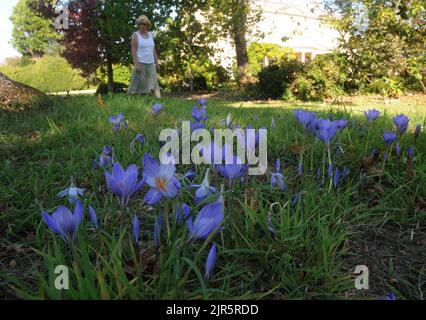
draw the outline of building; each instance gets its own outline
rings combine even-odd
[[[292,48],[296,53],[297,59],[301,62],[305,62],[314,59],[317,55],[331,52],[336,48],[337,44],[338,32],[325,24],[322,18],[323,12],[319,7],[317,1],[297,0],[255,0],[254,5],[262,8],[262,19],[258,24],[254,33],[262,35],[261,37],[256,37],[247,39],[249,43],[253,41],[268,43],[272,43]],[[228,68],[232,66],[235,56],[235,51],[230,38],[217,43],[222,50],[217,57],[223,67]],[[269,62],[263,61],[264,66]]]

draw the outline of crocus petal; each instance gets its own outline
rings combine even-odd
[[[109,172],[105,171],[105,176],[108,187],[112,193],[118,196],[118,197],[122,197],[123,195],[122,190],[120,186],[119,181],[116,181],[113,177]]]
[[[57,234],[59,235],[61,234],[59,229],[56,223],[56,222],[47,212],[43,211],[42,214],[42,216],[45,222],[49,228]]]
[[[145,153],[142,160],[142,164],[144,171],[144,175],[149,176],[156,176],[159,170],[159,165],[157,161],[152,156],[147,153]],[[146,183],[150,184],[150,180],[148,179],[147,179]]]
[[[152,205],[153,205],[160,201],[163,195],[162,192],[157,189],[153,188],[151,188],[146,194],[144,198],[144,200],[147,204]]]
[[[216,263],[216,255],[217,251],[216,244],[213,244],[212,248],[210,250],[206,261],[205,274],[205,279],[208,280],[211,276]]]
[[[134,217],[133,223],[132,230],[133,241],[137,244],[139,242],[140,228],[139,220],[136,214]]]
[[[92,224],[96,231],[97,230],[99,229],[99,224],[97,216],[95,211],[92,206],[89,205],[88,207],[89,215],[90,220]]]
[[[77,224],[80,224],[83,220],[84,215],[84,211],[83,204],[79,201],[78,201],[75,207],[74,212],[74,217]]]
[[[223,211],[223,205],[221,199],[213,203],[207,205],[203,208],[201,210],[197,216],[192,227],[191,238],[192,240],[197,239],[205,239],[209,237],[211,233],[218,229],[222,222],[224,218]]]

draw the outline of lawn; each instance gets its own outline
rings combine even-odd
[[[176,209],[182,202],[189,205],[194,220],[202,208],[217,200],[217,193],[198,203],[194,201],[195,189],[188,186],[203,182],[207,166],[177,166],[176,177],[180,180],[181,188],[176,198],[164,198],[153,207],[144,201],[147,185],[132,196],[127,207],[123,209],[108,188],[103,170],[92,165],[105,146],[113,147],[114,160],[126,168],[133,163],[139,167],[139,180],[143,171],[141,159],[146,152],[157,158],[160,147],[158,136],[162,128],[175,128],[184,119],[190,120],[194,99],[165,98],[161,101],[166,106],[156,115],[152,114],[153,98],[116,95],[101,101],[92,96],[52,97],[52,102],[42,110],[19,112],[0,111],[0,298],[70,299],[331,299],[376,299],[392,291],[399,299],[423,299],[426,291],[425,260],[426,228],[426,134],[422,131],[417,138],[414,133],[417,124],[425,125],[426,98],[418,96],[389,101],[364,97],[327,104],[314,103],[250,102],[211,100],[207,103],[208,127],[223,128],[223,120],[231,113],[235,125],[268,128],[268,174],[259,177],[247,176],[230,183],[220,174],[211,172],[210,182],[219,192],[223,184],[223,229],[205,240],[189,241],[187,224],[175,222]],[[42,210],[51,213],[62,204],[74,211],[74,205],[57,197],[59,192],[69,187],[71,182],[83,189],[84,217],[74,244],[68,244],[48,228],[42,217]],[[348,126],[336,134],[331,144],[331,161],[341,174],[345,166],[349,174],[335,184],[334,173],[328,178],[328,161],[324,160],[325,144],[304,130],[292,114],[295,107],[316,111],[319,117],[348,120]],[[405,113],[411,120],[407,132],[398,137],[400,152],[396,153],[396,141],[388,148],[383,140],[383,132],[396,130],[391,117],[399,113]],[[370,272],[370,290],[356,290],[354,284],[354,272],[357,265],[366,265]],[[70,290],[56,290],[55,285],[55,268],[61,264],[69,268]],[[216,265],[208,280],[204,276],[206,258],[214,241],[217,247]],[[270,187],[270,174],[276,171],[276,159],[280,160],[286,188]],[[121,112],[128,121],[128,128],[116,133],[107,119]],[[372,123],[368,123],[362,111],[378,108],[382,115]],[[97,231],[90,222],[87,205],[95,209],[100,224]],[[139,243],[132,239],[132,225],[136,214],[140,224]],[[129,148],[137,133],[144,135],[146,141]],[[191,170],[197,171],[193,182],[185,173]],[[411,145],[414,149],[414,157],[407,157],[407,151]]]

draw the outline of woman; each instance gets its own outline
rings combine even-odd
[[[130,94],[147,94],[154,91],[156,97],[161,99],[161,94],[157,74],[158,69],[159,71],[158,57],[155,49],[154,34],[148,30],[151,28],[151,22],[144,14],[135,21],[139,29],[132,36],[131,47],[131,51],[134,63],[134,68],[128,92]]]

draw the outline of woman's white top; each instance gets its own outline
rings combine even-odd
[[[154,52],[155,45],[154,41],[154,37],[152,32],[148,32],[148,38],[144,38],[140,33],[141,32],[135,32],[137,35],[138,40],[137,55],[138,60],[140,63],[149,64],[155,63]]]

